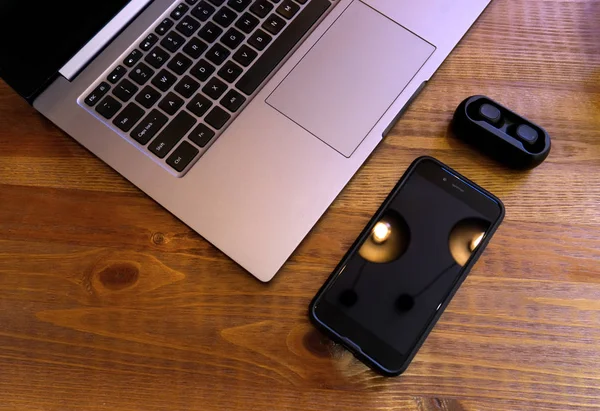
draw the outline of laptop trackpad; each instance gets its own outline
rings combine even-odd
[[[349,157],[434,51],[435,47],[363,3],[355,0],[344,12],[267,99],[267,103],[343,155]]]

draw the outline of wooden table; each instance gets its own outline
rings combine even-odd
[[[600,408],[600,0],[495,0],[394,129],[332,206],[274,281],[267,285],[260,283],[39,115],[1,83],[0,87],[0,410],[335,410],[587,410]],[[404,376],[390,380],[376,375],[314,331],[306,317],[307,304],[409,163],[422,153],[432,155],[454,167],[500,197],[508,207],[506,220]],[[453,110],[464,97],[474,94],[486,94],[547,128],[553,139],[552,155],[539,168],[523,173],[509,171],[456,140],[447,129]]]

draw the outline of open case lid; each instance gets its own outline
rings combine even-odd
[[[127,4],[129,0],[88,0],[84,1],[68,0],[45,1],[41,0],[28,1],[18,0],[0,0],[0,78],[31,103],[57,75],[62,66],[73,56]]]

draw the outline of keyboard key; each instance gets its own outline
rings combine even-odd
[[[234,63],[229,61],[219,70],[218,75],[226,81],[230,83],[234,82],[241,74],[243,71],[243,69]]]
[[[193,6],[194,5],[199,1],[197,0],[185,0],[185,2],[189,5]]]
[[[174,20],[178,20],[182,18],[189,9],[189,8],[190,7],[185,4],[181,3],[171,12],[170,17],[174,19]]]
[[[269,13],[274,7],[272,3],[271,3],[266,0],[256,0],[252,5],[250,8],[250,11],[259,17],[262,18],[266,17]]]
[[[223,32],[223,30],[212,22],[207,22],[204,26],[199,32],[199,36],[207,42],[212,44]]]
[[[250,37],[248,40],[248,43],[260,51],[264,49],[273,38],[261,29],[257,29]]]
[[[250,13],[245,13],[236,21],[235,26],[247,34],[250,34],[259,23],[259,20]]]
[[[272,71],[283,59],[305,34],[315,23],[331,5],[330,0],[312,0],[304,8],[263,54],[237,82],[236,87],[244,93],[248,95],[252,94],[269,75]]]
[[[108,81],[113,84],[115,84],[126,74],[126,70],[123,66],[119,65],[110,73],[108,77]]]
[[[258,53],[246,45],[242,45],[238,51],[233,55],[233,59],[240,64],[245,67],[249,66],[253,60],[257,57]]]
[[[175,87],[174,90],[181,95],[186,98],[190,98],[194,93],[200,87],[199,83],[190,77],[186,75],[179,82]]]
[[[207,80],[211,74],[215,71],[215,67],[202,58],[190,71],[190,74],[199,80],[203,82]]]
[[[228,86],[224,83],[215,77],[214,77],[203,87],[202,91],[206,94],[213,99],[217,99],[227,90]]]
[[[152,79],[152,84],[158,88],[162,91],[166,91],[175,83],[177,78],[173,74],[168,71],[163,69]]]
[[[292,19],[299,10],[301,8],[291,0],[284,0],[284,2],[277,7],[276,12],[287,19]]]
[[[168,114],[174,115],[184,103],[182,99],[170,91],[161,101],[158,106],[164,111]]]
[[[157,45],[151,52],[146,55],[145,61],[155,68],[159,68],[168,61],[171,56],[164,50]]]
[[[188,104],[186,107],[189,110],[198,117],[202,117],[206,112],[213,104],[210,100],[201,94],[197,94]]]
[[[148,143],[157,133],[168,121],[168,117],[163,114],[155,109],[146,116],[130,134],[135,140],[144,145]]]
[[[111,118],[121,109],[122,105],[115,99],[112,96],[108,95],[97,105],[96,110],[100,114],[107,119]]]
[[[198,5],[198,6],[193,9],[191,13],[193,16],[204,22],[205,21],[214,13],[216,9],[205,1],[201,1]]]
[[[186,141],[183,141],[167,159],[167,163],[174,169],[179,172],[183,171],[196,156],[199,152],[199,150]]]
[[[206,115],[205,120],[208,124],[218,130],[222,128],[225,124],[232,116],[223,110],[219,106],[215,107]]]
[[[123,131],[127,132],[143,117],[145,113],[143,109],[138,106],[134,103],[129,103],[124,110],[120,112],[118,116],[113,120],[113,124]]]
[[[84,101],[88,106],[93,106],[109,91],[110,87],[109,83],[103,82],[102,82],[88,95]]]
[[[166,18],[156,27],[155,31],[157,34],[162,35],[166,34],[170,28],[174,25],[173,21],[167,18]]]
[[[144,54],[140,51],[136,49],[134,49],[123,62],[127,67],[131,67],[137,63],[143,55]]]
[[[194,59],[198,59],[202,54],[208,47],[203,41],[196,37],[194,37],[188,41],[184,47],[182,51]]]
[[[201,123],[192,131],[192,133],[187,137],[201,148],[205,147],[208,142],[215,136],[215,132],[205,125]]]
[[[224,46],[219,43],[217,43],[207,52],[205,57],[214,64],[219,65],[223,63],[226,60],[230,53]]]
[[[221,42],[230,48],[234,49],[244,40],[245,36],[240,32],[234,28],[230,28],[221,38]]]
[[[113,94],[121,100],[125,102],[129,101],[135,94],[139,90],[137,86],[132,83],[132,82],[125,78],[117,85],[113,91]]]
[[[137,84],[143,85],[154,75],[154,71],[144,63],[139,63],[134,70],[130,72],[129,77],[133,79]]]
[[[171,52],[175,52],[184,44],[185,40],[182,36],[175,32],[171,30],[163,39],[160,44],[165,48]]]
[[[210,2],[211,3],[215,5],[215,6],[219,6],[223,4],[226,1],[224,0],[209,0]]]
[[[182,75],[191,65],[193,61],[181,53],[177,53],[173,58],[168,64],[167,67],[173,71],[177,74]]]
[[[271,33],[271,34],[276,35],[283,29],[286,23],[283,19],[275,14],[271,14],[264,22],[262,25],[263,28]]]
[[[239,12],[242,12],[251,2],[251,0],[228,0],[228,5],[235,10]]]
[[[159,38],[155,34],[151,33],[142,41],[139,46],[143,51],[149,51],[151,47],[155,45]]]
[[[305,4],[308,0],[294,0],[297,2],[301,4]]]
[[[200,27],[200,22],[189,16],[185,16],[177,26],[176,25],[176,30],[188,37],[192,36]]]
[[[222,26],[227,27],[233,23],[238,16],[235,12],[228,7],[224,6],[213,16],[213,20]]]
[[[167,154],[184,136],[194,125],[196,121],[191,115],[184,111],[181,111],[163,130],[151,143],[148,148],[150,151],[160,158],[164,158]]]
[[[138,93],[135,99],[139,104],[146,108],[150,108],[160,99],[161,95],[159,91],[150,86],[145,86],[140,93]]]
[[[223,98],[220,102],[222,106],[223,106],[232,112],[236,112],[246,100],[241,94],[234,90],[230,90]]]

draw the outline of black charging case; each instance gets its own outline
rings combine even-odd
[[[474,146],[487,155],[513,168],[527,169],[535,167],[544,161],[550,152],[551,144],[550,137],[544,129],[510,110],[493,100],[483,95],[475,95],[464,100],[458,107],[455,112],[452,123],[452,128],[456,136],[462,140]]]

